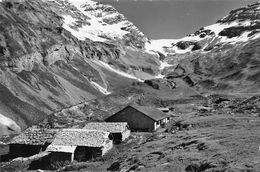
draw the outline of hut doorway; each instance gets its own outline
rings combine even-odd
[[[75,151],[74,159],[80,162],[81,161],[86,161],[94,159],[98,157],[101,157],[102,155],[102,149],[98,147],[88,147],[78,146]]]

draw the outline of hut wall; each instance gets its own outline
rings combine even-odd
[[[161,127],[165,126],[165,124],[169,122],[169,118],[165,118],[163,119],[162,119],[158,121],[154,122],[154,130],[156,130]]]
[[[156,129],[160,128],[160,125],[161,127],[160,121],[156,121],[155,123],[154,121],[154,130],[158,130]]]
[[[9,145],[1,144],[0,145],[0,162],[8,160],[6,157],[8,156],[9,150]]]
[[[122,134],[122,141],[126,140],[131,134],[131,131],[129,129],[125,130]]]
[[[62,161],[71,161],[72,159],[72,155],[73,157],[74,153],[57,152],[52,152],[50,156],[50,160],[53,164],[53,162]]]
[[[165,123],[165,124],[169,122],[169,118],[165,118],[164,120],[163,118],[163,123]]]
[[[37,170],[39,169],[44,170],[48,170],[52,169],[55,165],[63,163],[67,161],[71,161],[71,160],[73,153],[55,152],[53,152],[48,155],[36,160],[31,163],[28,170]]]
[[[108,151],[111,150],[113,147],[113,142],[110,140],[106,140],[106,142],[103,147],[102,150],[102,155],[103,157],[106,153],[110,152]]]
[[[80,162],[82,161],[86,161],[97,158],[97,157],[101,157],[102,155],[102,149],[98,147],[90,147],[78,146],[75,151],[74,158],[76,160]]]
[[[10,144],[9,147],[9,154],[5,156],[5,159],[12,159],[20,157],[29,157],[37,154],[42,151],[42,145],[30,145],[14,144]]]
[[[119,144],[123,141],[122,138],[122,136],[123,138],[122,133],[112,133],[112,137],[113,135],[112,139],[115,144]]]
[[[9,145],[4,144],[0,144],[0,156],[5,155],[9,153]]]
[[[115,114],[105,120],[108,122],[127,122],[129,126],[132,131],[138,130],[139,131],[153,131],[154,129],[154,120],[153,120],[147,116],[142,113],[131,107],[128,107],[124,109]]]

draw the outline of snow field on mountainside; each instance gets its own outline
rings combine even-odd
[[[95,2],[88,0],[90,1],[76,0],[69,0],[69,2],[73,5],[82,13],[86,16],[90,18],[88,21],[91,25],[84,25],[81,27],[76,28],[72,28],[76,23],[79,19],[73,17],[69,15],[64,15],[64,22],[63,27],[67,30],[69,31],[76,37],[80,40],[85,40],[86,38],[90,39],[94,41],[105,42],[107,39],[101,37],[104,36],[109,37],[113,39],[118,38],[122,39],[125,34],[130,33],[121,29],[121,28],[125,26],[126,22],[121,22],[114,24],[109,25],[104,22],[102,17],[96,17],[97,14],[92,12],[86,11],[85,12],[86,6],[86,5],[95,6],[96,4]],[[114,17],[119,14],[116,14],[112,13],[104,17],[105,18]]]
[[[118,74],[127,78],[132,79],[138,80],[138,81],[142,82],[144,81],[132,75],[119,70],[113,68],[108,64],[102,61],[98,61],[96,60],[93,62],[98,65],[103,67],[108,70]]]
[[[229,23],[221,24],[223,23],[218,23],[204,27],[204,30],[210,30],[214,32],[214,37],[210,35],[209,35],[204,38],[199,37],[199,35],[193,35],[189,36],[179,39],[168,39],[152,40],[149,42],[147,42],[145,47],[147,52],[150,53],[154,53],[159,52],[165,55],[166,56],[169,54],[182,54],[186,53],[191,52],[193,46],[191,46],[184,50],[180,49],[176,46],[175,45],[177,42],[184,41],[198,42],[207,39],[214,38],[211,42],[218,38],[220,43],[227,43],[234,44],[240,42],[245,42],[251,40],[256,39],[260,37],[260,34],[256,34],[250,37],[248,37],[249,31],[244,32],[241,36],[237,37],[229,38],[225,36],[219,36],[220,32],[227,28],[233,27],[248,26],[252,25],[252,21],[248,20],[247,20],[242,22],[236,21],[234,21]],[[208,45],[207,43],[205,46],[204,44],[204,49]]]
[[[106,95],[108,95],[112,93],[110,92],[105,88],[101,86],[97,83],[93,81],[91,81],[91,84],[95,86],[93,87],[95,87],[102,93]]]
[[[8,135],[13,132],[16,133],[16,134],[21,132],[21,128],[17,125],[17,123],[10,118],[7,117],[1,114],[0,115],[0,137],[5,136],[3,135]]]

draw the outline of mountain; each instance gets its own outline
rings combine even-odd
[[[200,92],[208,92],[245,93],[255,93],[259,92],[260,77],[259,62],[260,19],[260,3],[256,3],[231,11],[228,15],[221,19],[215,24],[202,28],[194,33],[187,36],[181,39],[169,40],[152,40],[150,43],[146,44],[146,49],[151,52],[159,52],[164,60],[165,64],[162,77],[173,80],[175,82],[183,81],[195,89]]]
[[[20,158],[10,162],[1,162],[0,171],[17,171],[39,169],[42,164],[47,170],[74,171],[181,171],[259,171],[260,167],[259,158],[259,136],[260,122],[259,118],[260,100],[260,67],[260,2],[233,11],[213,25],[207,26],[181,39],[161,40],[151,40],[135,26],[111,6],[89,0],[0,0],[0,138],[0,155],[8,152],[5,144],[12,136],[33,125],[39,128],[82,128],[90,121],[102,121],[106,117],[116,112],[129,103],[157,107],[167,107],[172,115],[172,121],[157,132],[133,132],[128,141],[116,146],[104,157],[85,162],[76,162],[70,163],[59,161],[46,166],[44,161],[30,163],[38,157],[38,155],[28,158]],[[11,137],[1,137],[9,134]]]
[[[121,14],[118,13],[113,7],[90,1],[69,1],[65,0],[45,1],[22,0],[18,1],[5,0],[0,3],[0,73],[1,80],[0,87],[0,113],[15,120],[23,129],[43,119],[49,114],[55,111],[90,100],[110,94],[121,88],[127,87],[133,82],[141,81],[146,78],[152,77],[158,74],[160,62],[156,55],[151,55],[143,51],[145,42],[149,39]]]
[[[260,28],[259,16],[260,4],[256,3],[230,12],[230,14],[211,26],[204,27],[192,34],[181,39],[171,40],[150,40],[130,21],[111,6],[89,0],[49,0],[45,1],[21,0],[1,0],[0,5],[0,96],[0,113],[16,121],[23,129],[45,119],[48,115],[53,114],[56,121],[64,119],[75,112],[82,114],[86,118],[90,115],[95,116],[94,111],[98,114],[106,114],[116,106],[135,101],[142,105],[157,106],[167,106],[177,99],[190,97],[196,95],[216,93],[258,93],[260,88],[259,67],[259,44]],[[113,102],[103,108],[99,108],[107,101]]]

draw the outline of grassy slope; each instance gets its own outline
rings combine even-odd
[[[221,106],[217,107],[216,111],[203,113],[195,110],[198,106],[207,104],[208,101],[198,102],[195,98],[193,102],[175,104],[175,115],[173,119],[180,122],[173,122],[165,128],[156,133],[133,133],[129,140],[124,144],[116,146],[112,152],[103,159],[89,162],[74,163],[64,168],[64,171],[75,170],[79,170],[104,171],[108,169],[118,171],[122,170],[151,171],[184,171],[188,172],[201,171],[210,171],[241,170],[258,171],[260,167],[259,140],[260,142],[259,131],[260,127],[259,118],[249,111],[243,111],[237,112],[233,109],[225,109]],[[237,105],[233,102],[244,102],[247,98],[233,97],[231,102],[227,103],[225,107],[229,105]],[[227,113],[229,111],[232,113]]]

